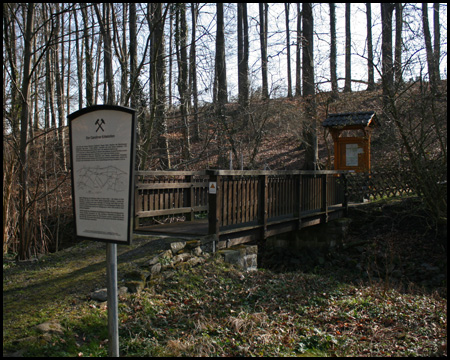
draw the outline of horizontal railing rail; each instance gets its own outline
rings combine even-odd
[[[186,220],[194,220],[196,213],[206,213],[208,209],[207,197],[208,185],[208,176],[205,171],[137,171],[135,183],[135,229],[138,230],[141,226],[141,220],[149,219],[152,220],[162,217],[178,215],[184,216]]]

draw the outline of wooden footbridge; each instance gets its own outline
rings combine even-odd
[[[242,243],[265,239],[269,237],[325,222],[343,216],[347,209],[346,184],[344,171],[256,171],[209,170],[205,171],[137,171],[135,198],[135,231],[186,237],[216,235],[219,240],[216,248],[223,248]],[[182,222],[167,222],[168,218],[185,218]]]

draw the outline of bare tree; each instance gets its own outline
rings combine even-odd
[[[196,32],[198,13],[198,3],[191,3],[191,40],[189,62],[189,93],[192,98],[192,106],[194,121],[194,140],[200,139],[200,128],[198,112],[199,107],[198,104],[198,97],[197,74],[196,49]]]
[[[395,82],[397,86],[402,84],[403,80],[402,79],[402,39],[403,17],[403,5],[400,3],[395,3],[395,22],[396,26],[395,33],[395,53],[394,72],[394,76]]]
[[[269,98],[267,69],[268,64],[267,51],[267,25],[268,3],[259,3],[259,12],[260,30],[261,60],[262,82],[262,96],[265,100]]]
[[[343,92],[351,92],[351,37],[350,16],[351,18],[350,9],[350,3],[345,3],[345,82]]]
[[[222,3],[217,3],[216,7],[217,13],[217,26],[216,43],[215,66],[215,78],[214,101],[218,103],[221,113],[223,105],[228,102],[227,91],[226,65],[225,58],[225,45],[224,22],[224,9]],[[224,115],[222,112],[220,116]]]
[[[64,69],[64,28],[60,26],[60,23],[64,25],[64,13],[61,13],[59,3],[55,3],[55,35],[62,38],[61,42],[55,40],[54,49],[54,58],[53,58],[55,70],[56,93],[56,97],[58,113],[58,138],[59,140],[57,149],[60,156],[61,165],[63,169],[66,169],[64,139],[64,133],[63,129],[65,117],[64,108],[64,83],[63,79]]]
[[[31,238],[29,218],[29,187],[28,168],[29,164],[28,129],[30,114],[30,90],[32,70],[31,62],[32,56],[32,39],[34,35],[34,30],[35,12],[33,3],[22,5],[24,14],[26,14],[26,20],[24,28],[23,38],[24,42],[23,46],[23,67],[21,93],[22,97],[20,123],[21,121],[20,133],[19,174],[20,172],[19,183],[19,240],[20,238],[18,255],[19,259],[26,259],[31,256],[30,249]]]
[[[387,102],[393,90],[393,70],[392,47],[392,14],[395,6],[391,3],[381,3],[382,34],[382,77],[383,91],[384,105],[385,109],[388,106]]]
[[[87,4],[82,4],[81,9],[83,21],[84,41],[85,56],[86,72],[86,105],[90,106],[94,105],[94,90],[93,92],[94,84],[93,59],[92,56],[92,43],[90,31],[91,27],[89,23],[88,10],[87,12],[88,6]]]
[[[315,116],[315,95],[314,72],[313,41],[313,32],[314,28],[313,23],[312,3],[303,3],[303,35],[304,39],[303,54],[303,97],[304,97],[306,113],[308,118],[308,124],[304,130],[304,138],[306,142],[305,161],[305,169],[317,169],[318,154],[317,127]]]
[[[296,96],[300,96],[301,94],[301,55],[302,41],[301,30],[302,16],[300,8],[300,3],[297,3],[297,20],[296,43],[296,83],[295,92]]]
[[[75,47],[77,63],[77,72],[78,94],[78,107],[80,110],[83,106],[83,86],[82,88],[83,80],[83,62],[81,52],[82,54],[82,49],[80,49],[80,37],[79,32],[80,30],[78,20],[77,12],[74,8],[73,12],[74,12],[73,16],[75,25]]]
[[[428,16],[428,3],[422,3],[422,11],[423,29],[425,41],[426,54],[427,54],[428,73],[430,82],[430,86],[434,93],[437,91],[437,78],[436,63],[435,58],[432,47],[431,36],[429,27]]]
[[[440,32],[439,9],[440,5],[439,3],[434,3],[433,7],[434,11],[433,23],[434,31],[434,57],[435,61],[436,79],[438,82],[440,79],[440,41],[441,37]]]
[[[287,70],[288,90],[287,95],[289,98],[292,97],[292,85],[291,66],[291,62],[290,57],[291,59],[290,48],[290,40],[289,19],[289,3],[284,3],[285,9],[285,17],[286,33],[286,37],[287,59]]]
[[[106,85],[105,88],[105,94],[104,96],[106,104],[114,105],[115,101],[115,95],[113,74],[112,61],[111,29],[111,23],[110,19],[111,5],[110,3],[104,3],[103,8],[103,14],[100,13],[97,2],[94,5],[104,44],[104,81]]]
[[[238,40],[238,76],[239,98],[239,102],[241,106],[244,110],[248,108],[249,94],[248,64],[249,52],[248,27],[247,10],[246,4],[241,2],[237,4],[238,10],[238,19],[237,17],[238,24],[237,28],[238,30],[237,34]]]
[[[367,57],[368,75],[368,86],[366,90],[371,91],[375,89],[374,73],[373,53],[372,34],[371,6],[371,3],[366,3],[366,8],[367,30],[367,45],[368,53]]]
[[[186,12],[186,8],[184,3],[175,4],[176,8],[176,25],[175,32],[176,54],[178,66],[178,90],[180,98],[180,110],[183,123],[183,137],[184,141],[183,150],[183,157],[186,161],[190,159],[190,141],[189,120],[188,116],[189,106],[188,81],[188,70],[187,47],[187,35]]]
[[[332,95],[335,99],[338,95],[338,91],[337,74],[336,70],[337,66],[336,59],[337,54],[336,45],[336,26],[335,3],[330,3],[330,35],[331,39],[330,46],[330,75],[332,91]]]
[[[165,66],[164,37],[164,28],[165,18],[167,11],[162,15],[162,3],[151,3],[149,7],[148,15],[152,30],[151,51],[152,66],[151,77],[152,93],[153,97],[152,102],[152,112],[154,112],[155,129],[157,134],[157,140],[160,156],[159,155],[160,166],[163,170],[171,168],[171,159],[167,134],[166,101]],[[151,126],[147,135],[148,146],[145,148],[150,149],[152,127]]]
[[[130,86],[138,76],[137,69],[137,32],[136,3],[129,3],[129,35],[130,39],[129,39],[130,73]],[[137,108],[137,96],[136,91],[131,90],[130,102],[131,108]]]

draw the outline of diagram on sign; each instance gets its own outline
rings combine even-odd
[[[80,191],[99,194],[100,193],[109,191],[118,192],[126,191],[127,187],[127,181],[128,177],[127,173],[114,166],[108,166],[104,167],[83,167],[78,170],[77,177],[77,184]]]

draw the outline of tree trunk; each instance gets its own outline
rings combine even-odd
[[[197,79],[196,56],[196,30],[198,14],[198,3],[191,3],[191,20],[192,22],[190,54],[190,64],[189,68],[190,72],[190,81],[189,79],[190,89],[189,94],[192,94],[194,124],[195,131],[194,136],[196,140],[200,139],[200,127],[198,113],[198,94]]]
[[[165,19],[162,15],[162,3],[153,3],[150,5],[152,16],[151,24],[153,29],[151,58],[154,65],[152,79],[153,98],[155,113],[155,129],[157,133],[157,144],[159,149],[160,157],[159,155],[160,168],[164,170],[171,168],[171,163],[168,138],[167,121],[166,117],[165,66],[164,35],[164,27]],[[151,139],[151,133],[147,136]]]
[[[434,52],[435,66],[436,80],[440,82],[440,36],[440,31],[439,10],[439,3],[434,3],[434,8],[433,6],[434,12],[433,22],[434,30]]]
[[[396,86],[400,86],[403,82],[402,75],[402,36],[403,14],[403,5],[400,3],[395,3],[395,22],[396,26],[395,35],[395,56],[394,73],[394,77]]]
[[[218,103],[220,108],[227,103],[227,83],[226,74],[225,51],[224,19],[223,3],[216,3],[217,13],[217,27],[216,44],[215,67],[215,89],[214,100]]]
[[[304,136],[306,145],[305,158],[305,169],[317,169],[318,152],[317,133],[317,126],[315,116],[315,97],[314,74],[313,41],[313,24],[312,3],[303,3],[303,35],[304,39],[303,54],[303,95],[305,103],[305,109],[308,123],[305,127],[304,132]]]
[[[238,33],[238,79],[239,99],[239,103],[244,112],[246,112],[248,107],[249,95],[248,63],[249,50],[248,48],[249,44],[248,39],[248,30],[247,7],[246,3],[238,3],[238,27],[237,25]]]
[[[119,104],[123,106],[128,106],[128,91],[129,93],[128,84],[129,74],[132,70],[128,66],[128,41],[130,44],[130,54],[131,52],[131,34],[127,39],[127,23],[131,28],[133,21],[133,17],[136,17],[136,13],[130,15],[128,19],[128,7],[126,4],[122,4],[122,14],[121,23],[122,33],[119,32],[118,25],[120,20],[116,17],[116,12],[112,4],[112,25],[114,44],[115,54],[120,64],[121,75],[120,82],[120,97]],[[121,34],[121,40],[119,37]]]
[[[30,3],[23,6],[25,14],[26,11],[26,21],[24,33],[23,67],[21,93],[22,95],[22,101],[20,139],[19,158],[20,156],[19,173],[20,174],[19,181],[19,245],[18,258],[22,260],[29,258],[31,255],[30,243],[31,245],[31,237],[29,225],[29,211],[28,207],[29,203],[28,192],[28,136],[30,97],[31,63],[32,51],[31,40],[32,42],[34,23],[34,4]]]
[[[82,86],[83,82],[83,62],[81,54],[82,53],[82,49],[80,50],[79,26],[78,22],[78,18],[76,9],[74,9],[74,13],[75,31],[75,46],[77,62],[77,71],[78,93],[78,107],[79,109],[83,108],[83,90]]]
[[[183,157],[186,161],[190,159],[190,137],[188,113],[189,106],[188,105],[189,98],[188,91],[188,70],[187,47],[187,35],[186,12],[185,4],[183,3],[176,4],[176,27],[175,34],[176,52],[178,67],[178,81],[177,81],[180,100],[180,110],[183,123],[183,138],[184,142],[183,147]]]
[[[93,62],[92,57],[92,52],[90,31],[90,27],[87,9],[88,5],[84,3],[81,7],[81,9],[84,27],[84,41],[85,53],[86,75],[86,106],[88,107],[94,105],[94,93],[93,89],[94,83]]]
[[[130,77],[129,82],[131,87],[137,77],[137,27],[136,20],[137,22],[136,11],[136,3],[129,3],[129,36],[130,66]],[[131,91],[130,100],[130,104],[131,108],[136,109],[138,106],[137,96],[136,86]]]
[[[301,49],[302,45],[301,34],[301,29],[302,15],[300,9],[300,3],[297,3],[297,24],[296,55],[296,83],[295,92],[296,96],[300,96],[301,94]]]
[[[423,27],[425,42],[426,52],[427,56],[428,72],[430,84],[430,87],[433,93],[436,93],[437,89],[437,83],[434,54],[432,47],[431,37],[428,20],[428,3],[422,3],[422,13]]]
[[[351,38],[350,15],[351,17],[350,10],[350,3],[346,3],[345,6],[345,82],[343,92],[351,92]]]
[[[94,3],[94,6],[99,24],[104,44],[104,81],[106,85],[105,89],[104,100],[106,104],[113,105],[115,102],[115,95],[113,74],[112,65],[112,51],[111,40],[110,17],[110,3],[104,3],[103,8],[103,16],[100,12],[98,8],[98,4]]]
[[[389,102],[389,98],[393,95],[393,70],[392,47],[392,13],[394,9],[394,5],[390,3],[381,3],[382,36],[382,73],[383,95],[383,103],[385,110],[387,107]]]
[[[215,84],[214,95],[216,106],[216,115],[218,122],[226,128],[225,105],[227,102],[227,87],[226,74],[225,51],[224,21],[223,3],[216,3],[217,15],[217,26],[216,45],[215,68]],[[219,149],[218,166],[221,167],[226,163],[226,156],[221,145],[224,137],[221,129],[219,130],[218,137],[219,142],[218,145]]]
[[[368,68],[368,84],[367,91],[372,91],[375,89],[374,72],[373,54],[372,33],[371,8],[371,3],[366,3],[366,7],[367,29],[367,42],[368,54],[367,58]]]
[[[20,116],[19,113],[20,105],[19,107],[20,100],[18,95],[19,73],[17,63],[16,34],[16,23],[13,14],[16,9],[17,5],[13,3],[3,3],[3,20],[4,42],[5,49],[8,56],[8,61],[11,69],[9,70],[12,81],[11,92],[11,101],[10,120],[11,132],[14,138],[18,138],[19,128],[19,120]],[[6,131],[6,125],[3,130]]]
[[[56,98],[58,113],[58,131],[57,129],[58,143],[57,151],[60,161],[60,165],[64,170],[66,167],[65,158],[64,137],[64,133],[63,129],[65,116],[64,115],[64,85],[63,81],[64,67],[64,29],[60,27],[60,22],[64,25],[63,14],[60,13],[59,3],[55,3],[56,8],[55,21],[56,26],[55,29],[55,38],[61,36],[61,45],[59,41],[55,41],[54,50],[54,59],[56,90]]]
[[[292,96],[292,84],[291,67],[291,63],[290,59],[291,55],[290,50],[290,41],[289,20],[289,3],[284,3],[285,9],[285,14],[286,36],[287,58],[287,72],[288,88],[287,95],[290,99]]]
[[[259,3],[260,34],[261,54],[261,59],[262,65],[261,63],[262,75],[262,99],[269,99],[268,85],[268,81],[267,68],[268,64],[267,51],[267,21],[268,3]]]
[[[337,56],[336,43],[336,22],[335,7],[335,3],[330,3],[330,33],[331,37],[330,52],[330,74],[332,93],[332,98],[337,98],[338,96],[337,70],[337,64],[336,60]]]

